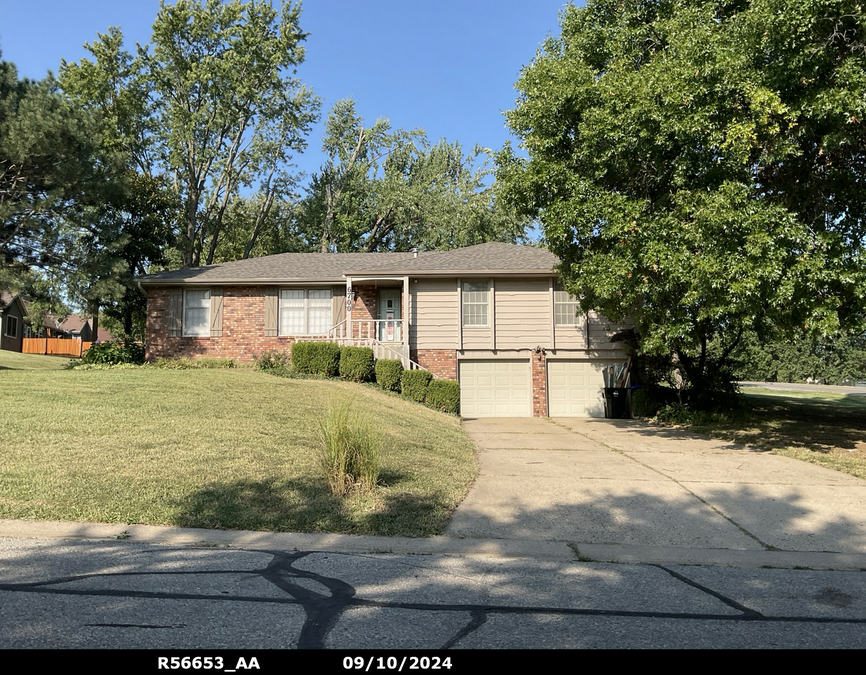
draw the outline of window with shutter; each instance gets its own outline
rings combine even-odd
[[[184,291],[183,328],[183,336],[198,337],[208,337],[210,333],[210,291],[206,289],[193,289]]]

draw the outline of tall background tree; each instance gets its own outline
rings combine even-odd
[[[58,90],[57,84],[51,76],[39,82],[18,78],[14,64],[0,61],[0,269],[23,271],[32,267],[60,266],[66,262],[63,252],[67,233],[63,219],[93,199],[95,188],[106,180],[109,168],[99,162],[100,130],[95,118],[71,104]]]
[[[506,116],[510,127],[520,137],[523,154],[506,147],[499,156],[499,176],[510,202],[541,222],[547,242],[562,259],[562,278],[586,311],[594,308],[615,321],[629,315],[637,319],[639,352],[672,359],[696,394],[721,387],[730,381],[730,361],[743,332],[769,325],[826,335],[863,328],[866,281],[864,266],[864,209],[866,205],[866,21],[860,4],[841,0],[722,2],[703,0],[590,0],[585,8],[568,7],[562,14],[562,36],[550,39],[520,77],[518,106]]]
[[[310,246],[325,253],[330,250],[353,251],[407,250],[413,247],[447,249],[490,241],[518,241],[524,239],[527,220],[499,202],[481,147],[465,154],[460,145],[442,140],[431,146],[423,130],[393,129],[387,119],[379,119],[371,126],[366,126],[353,101],[346,99],[338,102],[328,115],[322,144],[328,160],[313,177],[297,212],[297,232]]]
[[[288,160],[305,146],[304,136],[317,116],[318,100],[294,77],[295,67],[304,60],[303,35],[299,27],[300,7],[286,2],[277,10],[267,1],[180,0],[174,4],[162,3],[154,24],[151,44],[132,55],[123,49],[121,32],[115,28],[87,47],[94,58],[62,66],[60,76],[65,92],[86,106],[103,111],[117,130],[116,142],[133,160],[138,171],[161,182],[174,194],[176,242],[181,264],[186,267],[212,263],[224,231],[224,219],[231,203],[243,194],[256,194],[257,226],[251,230],[244,255],[249,255],[274,204],[293,184]]]

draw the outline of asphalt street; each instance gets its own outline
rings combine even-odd
[[[245,650],[252,655],[268,649],[421,650],[438,653],[453,649],[634,648],[865,648],[866,642],[866,576],[860,571],[805,570],[718,566],[601,563],[530,558],[238,549],[213,546],[204,541],[197,546],[118,541],[0,539],[0,620],[0,647],[52,649]]]

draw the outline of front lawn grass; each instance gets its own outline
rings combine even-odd
[[[142,368],[130,370],[37,372],[5,371],[1,376],[0,407],[4,412],[4,436],[0,453],[0,518],[15,518],[157,524],[213,528],[422,536],[440,533],[478,471],[474,452],[457,419],[352,383],[277,378],[251,370],[166,370]],[[381,456],[380,488],[371,494],[355,494],[343,499],[332,496],[320,471],[314,446],[318,421],[331,405],[347,400],[383,434],[387,440]]]
[[[693,426],[694,431],[722,439],[737,441],[759,449],[815,463],[866,479],[866,396],[831,392],[797,391],[785,391],[749,387],[744,395],[747,407],[743,413],[721,418],[701,426]]]
[[[70,357],[66,356],[52,356],[32,354],[26,354],[5,350],[0,350],[0,370],[59,370],[64,368],[70,361]]]

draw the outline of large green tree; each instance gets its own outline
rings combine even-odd
[[[516,241],[523,238],[527,221],[499,202],[480,148],[464,153],[460,145],[442,140],[431,146],[423,130],[393,129],[387,119],[380,119],[367,127],[351,100],[342,100],[334,106],[326,122],[323,148],[328,160],[312,178],[308,191],[298,210],[298,232],[312,246],[323,252],[331,250],[352,251],[407,250],[411,247],[445,249],[492,241]]]
[[[671,357],[689,384],[699,390],[715,386],[742,332],[767,324],[829,334],[840,328],[856,328],[864,319],[864,211],[866,204],[866,20],[860,3],[846,0],[589,0],[585,8],[567,7],[562,14],[562,35],[548,40],[518,80],[519,100],[506,119],[520,139],[522,152],[506,147],[499,156],[499,178],[510,201],[542,224],[548,246],[562,258],[562,278],[585,310],[596,309],[612,319],[636,318],[642,352]]]
[[[68,264],[65,254],[68,232],[63,219],[94,199],[99,186],[105,182],[109,170],[100,159],[101,132],[95,118],[67,101],[51,76],[39,82],[19,78],[14,64],[0,61],[0,269],[14,267],[22,271],[32,266],[57,268]]]
[[[304,136],[317,116],[318,101],[293,73],[304,57],[299,6],[284,2],[278,10],[265,0],[179,0],[173,4],[162,2],[153,27],[152,42],[133,56],[123,49],[121,32],[115,28],[87,47],[93,56],[76,64],[64,64],[59,75],[65,91],[82,105],[101,111],[114,124],[116,144],[131,156],[140,172],[163,181],[173,191],[176,203],[176,240],[184,267],[212,263],[223,232],[223,221],[230,204],[242,192],[259,194],[258,204],[263,210],[260,221],[265,222],[272,204],[291,187],[290,157],[305,146]],[[253,248],[261,230],[253,229],[246,253]]]

